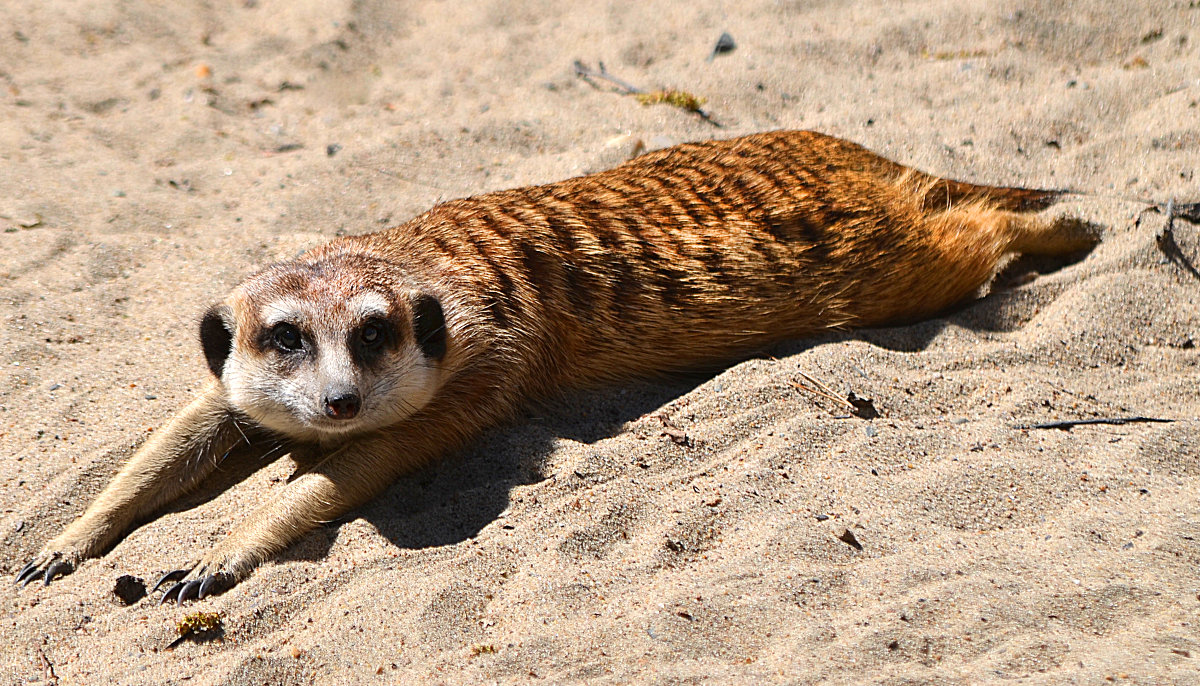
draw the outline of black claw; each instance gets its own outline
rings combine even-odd
[[[217,576],[216,574],[210,575],[204,578],[198,590],[197,600],[201,600],[206,597],[210,588],[214,586]]]
[[[70,573],[73,569],[73,564],[60,560],[51,564],[46,570],[44,576],[44,582],[47,587],[53,579]]]
[[[186,583],[180,590],[176,600],[177,603],[181,605],[187,600],[192,597],[198,597],[198,591],[204,580],[203,578],[195,579]]]
[[[161,599],[159,604],[162,605],[175,598],[179,595],[187,584],[187,582],[178,582],[165,592]]]
[[[38,566],[36,562],[30,562],[18,572],[15,581],[18,584],[27,585],[31,580],[37,576]]]
[[[203,582],[200,586],[197,599],[204,599],[210,592],[217,594],[229,589],[232,585],[232,576],[224,572],[218,572],[204,578]]]
[[[189,569],[177,569],[168,572],[161,576],[150,592],[153,593],[166,583],[176,581],[182,578],[188,573]]]

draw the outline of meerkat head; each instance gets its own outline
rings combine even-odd
[[[395,268],[376,258],[355,254],[328,255],[278,264],[252,277],[235,290],[225,303],[209,308],[200,325],[200,339],[210,369],[221,380],[231,405],[268,429],[299,440],[321,441],[389,426],[421,410],[439,389],[448,342],[442,306],[435,297],[401,283]]]

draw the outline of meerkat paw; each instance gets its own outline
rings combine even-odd
[[[18,572],[15,579],[15,583],[25,586],[34,581],[41,579],[47,587],[52,580],[68,574],[74,571],[80,557],[73,553],[50,549],[41,552]]]
[[[174,582],[163,594],[160,603],[175,602],[180,604],[191,599],[200,600],[208,596],[223,593],[231,588],[248,575],[253,566],[237,561],[236,556],[229,554],[222,554],[219,548],[213,550],[200,561],[167,572],[160,577],[151,592],[155,591],[167,584]]]

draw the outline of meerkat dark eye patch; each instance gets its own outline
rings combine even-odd
[[[357,361],[362,364],[371,364],[381,356],[386,349],[394,347],[396,340],[396,333],[393,325],[390,321],[382,319],[369,319],[359,328],[350,334],[348,344]]]
[[[447,347],[447,340],[444,315],[441,305],[437,299],[427,294],[420,294],[413,300],[413,314],[412,319],[415,339],[424,354],[429,357],[437,359],[444,357]]]
[[[221,377],[227,359],[232,350],[233,336],[232,312],[226,305],[214,305],[208,309],[201,320],[199,333],[202,347],[208,366],[215,376]]]

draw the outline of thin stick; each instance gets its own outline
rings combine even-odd
[[[592,70],[588,67],[580,60],[575,60],[573,65],[576,75],[587,80],[599,78],[607,81],[618,87],[623,94],[643,94],[647,92],[631,84],[608,73],[603,62],[598,62],[599,71]]]
[[[453,194],[455,191],[425,182],[390,170],[377,167],[367,164],[357,163],[351,162],[350,166],[371,171],[403,181],[413,185],[420,186],[447,194]]]
[[[1200,223],[1200,203],[1174,203],[1173,199],[1163,202],[1126,195],[1097,192],[1070,188],[1054,189],[1050,191],[1072,196],[1132,203],[1146,206],[1141,212],[1151,211],[1163,213],[1169,213],[1173,204],[1174,217],[1181,218],[1194,223]]]
[[[1194,222],[1200,218],[1200,211],[1197,204],[1183,204],[1184,211],[1182,214],[1172,198],[1165,206],[1166,222],[1163,228],[1156,236],[1156,242],[1159,248],[1169,261],[1186,271],[1194,277],[1200,280],[1200,273],[1188,258],[1175,239],[1174,224],[1177,217]]]
[[[57,684],[59,681],[52,664],[50,663],[41,647],[38,648],[38,653],[43,671],[44,678],[51,684]]]
[[[857,408],[847,400],[835,394],[829,387],[805,373],[801,371],[799,375],[813,387],[806,386],[795,382],[790,382],[792,386],[798,389],[806,391],[825,398],[842,405],[853,413],[857,411]]]

